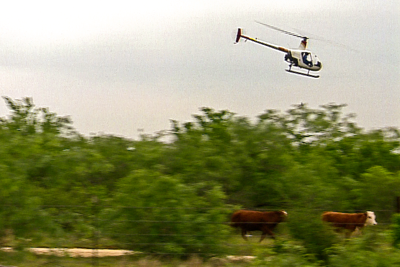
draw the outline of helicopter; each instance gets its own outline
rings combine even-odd
[[[236,36],[235,44],[239,43],[240,39],[242,38],[246,40],[251,41],[261,45],[263,45],[282,52],[286,53],[284,59],[285,61],[289,63],[289,68],[285,70],[288,72],[313,78],[319,78],[319,75],[310,74],[310,71],[318,71],[322,69],[322,64],[317,55],[313,54],[311,51],[307,50],[307,42],[309,38],[296,33],[291,32],[263,23],[256,21],[257,23],[261,24],[270,28],[284,33],[293,36],[298,37],[302,39],[298,48],[296,49],[291,49],[280,46],[263,41],[244,35],[242,29],[239,27]],[[297,67],[300,69],[304,69],[308,72],[303,72],[295,70],[291,70],[293,66]]]

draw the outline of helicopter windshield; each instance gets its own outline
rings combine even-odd
[[[311,56],[311,53],[309,52],[302,52],[302,56],[303,62],[304,63],[308,66],[311,67],[313,66],[313,60]]]

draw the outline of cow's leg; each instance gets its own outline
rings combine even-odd
[[[356,236],[362,235],[361,228],[362,227],[356,227],[354,233],[355,237]]]
[[[247,231],[246,230],[242,228],[241,233],[244,240],[248,241],[247,235],[246,237]]]
[[[346,239],[350,239],[352,232],[351,230],[347,230],[346,232],[345,230],[345,237]]]
[[[342,232],[342,229],[338,228],[335,228],[334,231],[339,234],[340,233]]]
[[[259,242],[261,243],[263,239],[264,240],[267,234],[271,236],[272,239],[275,239],[275,237],[273,233],[270,229],[266,228],[264,228],[262,232],[262,234]]]
[[[345,237],[346,239],[350,239],[351,236],[356,229],[356,227],[350,227],[346,229],[345,230]]]
[[[349,226],[347,230],[349,231],[346,231],[346,238],[349,239],[353,233],[354,233],[357,228],[356,226],[351,226],[350,228]]]

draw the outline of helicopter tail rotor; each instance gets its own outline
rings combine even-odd
[[[237,35],[236,36],[235,43],[238,43],[239,42],[242,35],[242,29],[240,28],[238,28]]]

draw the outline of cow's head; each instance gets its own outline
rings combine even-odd
[[[285,220],[287,216],[288,215],[286,211],[282,210],[280,211],[279,211],[281,216],[283,220]]]
[[[366,220],[365,225],[377,225],[377,223],[375,219],[376,219],[376,217],[373,211],[367,211],[366,213],[367,217]]]

